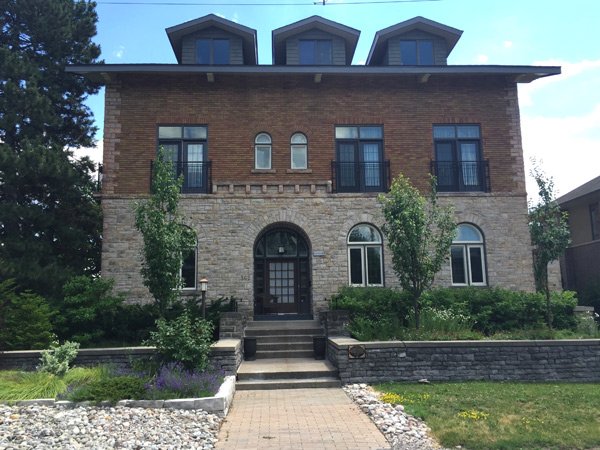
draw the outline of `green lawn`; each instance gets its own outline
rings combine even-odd
[[[600,448],[600,384],[534,383],[512,383],[467,382],[463,383],[433,383],[429,385],[397,383],[375,384],[374,389],[388,394],[387,399],[402,404],[408,413],[423,418],[431,429],[431,434],[444,446],[450,448],[460,445],[469,450],[482,449],[488,450],[543,449],[585,449]]]

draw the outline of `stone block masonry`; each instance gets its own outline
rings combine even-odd
[[[328,342],[328,358],[338,369],[342,383],[373,383],[391,381],[402,381],[413,382],[423,379],[440,382],[476,381],[569,382],[600,382],[600,340],[511,341],[480,341],[360,342],[350,338],[330,338]],[[366,347],[366,357],[362,359],[348,359],[348,346],[362,344]]]
[[[324,192],[289,194],[228,193],[184,195],[180,202],[180,211],[188,219],[187,224],[197,233],[198,243],[197,279],[205,277],[209,280],[208,300],[234,296],[241,301],[238,305],[239,311],[247,316],[253,314],[254,286],[254,244],[265,229],[274,225],[291,226],[304,232],[309,244],[312,309],[313,316],[329,309],[327,301],[342,285],[348,284],[348,258],[347,239],[349,231],[357,224],[369,223],[381,228],[382,216],[375,194],[331,194]],[[445,195],[440,200],[455,205],[457,221],[471,223],[479,227],[484,234],[487,272],[486,278],[491,286],[509,289],[531,291],[534,285],[533,280],[530,240],[526,220],[526,201],[524,196],[508,194],[473,194]],[[105,220],[103,233],[102,274],[104,278],[115,278],[115,290],[128,292],[128,301],[143,303],[152,301],[140,275],[141,234],[135,229],[132,208],[133,196],[103,196],[102,203]],[[384,283],[386,287],[398,286],[393,272],[391,256],[384,236]],[[435,280],[438,286],[451,285],[450,265],[449,261]]]

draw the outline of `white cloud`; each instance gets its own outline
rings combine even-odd
[[[546,77],[539,79],[532,83],[524,84],[519,85],[519,102],[521,106],[532,106],[534,103],[532,99],[532,93],[550,84],[564,81],[583,72],[600,68],[600,60],[594,61],[583,60],[582,62],[572,63],[560,60],[550,60],[546,61],[533,62],[533,66],[561,66],[561,74],[553,76]]]
[[[125,47],[121,45],[121,46],[118,47],[118,50],[115,50],[112,55],[119,59],[121,59],[124,53]]]
[[[600,175],[599,162],[600,141],[597,132],[600,128],[600,103],[596,103],[595,108],[586,116],[571,116],[562,118],[537,116],[537,117],[522,116],[522,133],[526,172],[529,176],[531,166],[530,157],[536,158],[542,170],[554,179],[557,196],[563,195],[590,180]],[[527,187],[530,197],[536,195],[536,187],[532,178],[528,176]]]
[[[504,41],[504,47],[507,48],[511,48],[513,44],[511,41]]]
[[[91,160],[97,164],[102,163],[103,153],[103,139],[95,142],[96,145],[94,147],[90,147],[75,149],[73,149],[73,153],[76,158],[81,158],[84,156],[88,156]]]
[[[481,54],[477,56],[477,61],[482,64],[486,63],[488,60],[490,58],[486,55]]]

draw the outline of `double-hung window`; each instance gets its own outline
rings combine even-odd
[[[290,150],[291,164],[291,169],[308,169],[308,144],[306,136],[302,133],[295,133],[291,138]]]
[[[400,42],[401,61],[402,65],[434,65],[433,48],[433,42],[426,40],[404,40]]]
[[[270,135],[266,133],[259,133],[255,138],[255,169],[263,170],[267,170],[272,168],[272,140]]]
[[[433,133],[435,150],[434,173],[437,177],[438,191],[447,192],[459,192],[486,191],[484,165],[481,156],[481,138],[479,125],[468,125],[433,125]]]
[[[349,284],[353,286],[383,286],[383,265],[382,242],[381,235],[377,229],[371,225],[367,224],[361,224],[354,227],[350,232],[347,239],[348,257],[348,266]]]
[[[207,144],[208,134],[208,130],[207,126],[189,125],[178,126],[170,125],[158,125],[158,144],[164,148],[165,159],[172,161],[176,172],[176,177],[183,175],[184,180],[182,188],[182,193],[207,192],[208,186],[208,174],[209,168]]]
[[[196,42],[196,63],[208,65],[213,64],[230,64],[230,46],[229,39],[198,39]]]
[[[300,65],[332,65],[332,40],[299,40],[299,61]]]
[[[459,224],[457,230],[457,236],[453,242],[451,248],[451,261],[452,285],[457,286],[483,286],[487,285],[486,279],[485,256],[485,246],[482,234],[476,227],[468,224]]]
[[[336,148],[336,159],[334,166],[337,192],[384,192],[387,186],[386,167],[383,157],[383,126],[335,126]]]

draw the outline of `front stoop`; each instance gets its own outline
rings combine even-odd
[[[314,356],[313,349],[313,336],[324,336],[324,331],[316,320],[281,320],[279,321],[249,321],[243,335],[250,337],[255,337],[257,340],[257,348],[256,359],[283,358],[311,358]]]
[[[329,361],[323,360],[319,361],[307,358],[270,358],[254,361],[244,361],[238,369],[236,389],[240,390],[298,389],[303,388],[330,388],[341,387],[341,382],[338,376],[338,371]]]

